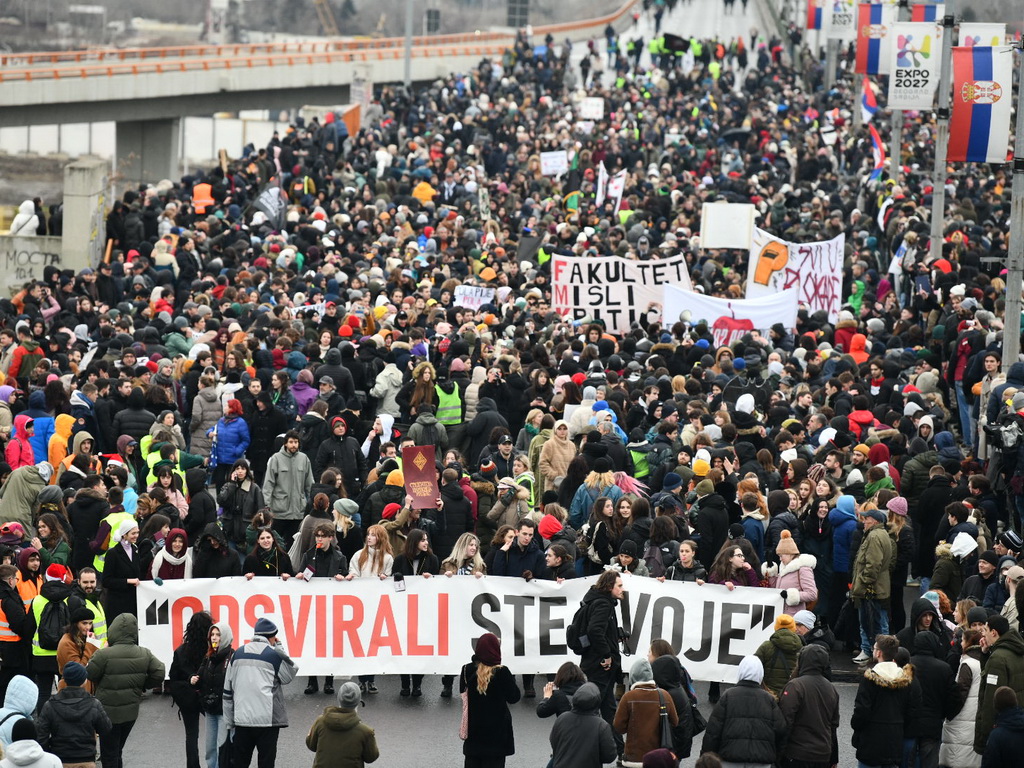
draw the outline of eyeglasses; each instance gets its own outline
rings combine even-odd
[[[328,534],[320,534],[318,533],[313,536],[317,539],[331,539],[334,537]]]

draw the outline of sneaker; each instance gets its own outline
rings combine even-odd
[[[400,691],[400,696],[403,697],[408,697],[411,695],[410,692],[410,688],[406,687],[402,687]]]
[[[379,692],[377,686],[372,682],[367,682],[366,685],[365,692],[368,694],[376,694]]]
[[[422,695],[422,691],[420,687],[414,687],[411,692],[411,696],[414,697],[421,697]]]
[[[443,686],[440,696],[443,698],[452,698],[453,694],[453,690],[451,685],[446,685],[448,686]]]
[[[359,682],[359,688],[360,692],[365,694],[367,691],[367,684],[364,682]]]
[[[309,682],[304,691],[304,695],[312,695],[317,693],[319,689],[317,683],[313,682]]]
[[[862,650],[853,658],[853,662],[857,664],[862,664],[866,663],[871,660],[871,656],[867,654]]]

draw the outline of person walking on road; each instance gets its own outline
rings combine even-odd
[[[326,707],[323,714],[314,722],[306,738],[306,747],[315,754],[312,768],[362,768],[365,764],[374,762],[380,757],[374,730],[360,721],[357,709],[361,703],[361,691],[355,683],[348,681],[341,686],[338,693],[338,706]]]
[[[254,639],[234,652],[225,677],[222,703],[224,722],[229,734],[233,733],[232,768],[249,768],[254,750],[258,750],[258,768],[275,768],[277,745],[280,729],[289,726],[284,703],[283,688],[297,676],[298,667],[285,652],[282,643],[277,639],[278,629],[270,620],[261,617],[254,626]]]
[[[460,677],[460,693],[468,692],[468,722],[463,746],[464,768],[504,768],[507,756],[515,754],[513,725],[509,705],[520,701],[521,693],[510,670],[502,664],[500,641],[494,634],[486,633],[478,639],[472,662],[463,667]]]

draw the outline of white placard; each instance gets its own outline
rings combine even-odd
[[[701,244],[704,249],[726,248],[749,249],[752,241],[754,226],[755,207],[751,204],[731,203],[706,203],[702,205],[701,224]]]
[[[541,161],[541,171],[544,176],[555,176],[563,174],[568,171],[568,158],[565,150],[555,150],[557,151],[542,152],[540,157]]]
[[[455,288],[453,299],[453,305],[463,307],[475,311],[485,304],[491,303],[495,294],[495,288],[477,286],[460,285]]]
[[[579,108],[579,118],[587,120],[600,120],[604,117],[605,109],[604,97],[588,97],[581,100]]]

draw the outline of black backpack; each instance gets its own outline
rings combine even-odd
[[[70,611],[65,601],[58,602],[48,601],[42,610],[37,631],[41,649],[49,651],[56,651],[70,621]]]
[[[577,610],[570,624],[566,630],[566,643],[570,650],[581,656],[591,644],[587,635],[587,624],[589,620],[589,613],[590,603],[583,603]]]

